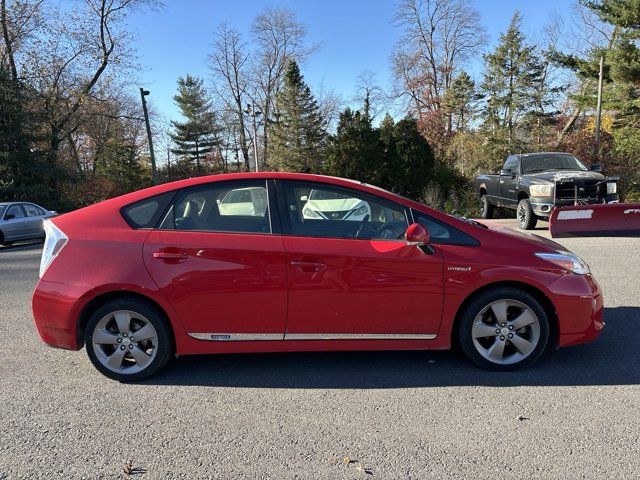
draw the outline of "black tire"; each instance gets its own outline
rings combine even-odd
[[[533,211],[531,205],[530,200],[526,198],[519,201],[517,208],[517,218],[520,228],[524,230],[531,230],[535,228],[537,223],[538,218]]]
[[[92,313],[85,327],[84,340],[88,356],[96,369],[109,378],[123,382],[134,382],[148,378],[160,371],[172,357],[173,351],[173,338],[169,323],[164,314],[147,302],[133,298],[121,298],[107,302]],[[93,341],[94,332],[98,324],[111,314],[118,311],[128,311],[133,313],[131,323],[136,323],[136,314],[152,325],[156,332],[157,345],[149,346],[150,351],[156,350],[152,360],[142,369],[131,373],[127,372],[127,367],[121,368],[122,373],[111,370],[105,366],[98,357],[99,354],[104,358],[104,352],[97,354]],[[122,348],[124,344],[119,344],[112,348],[118,347]],[[151,344],[144,344],[145,349]],[[132,330],[131,337],[136,333]],[[137,342],[139,346],[143,342]],[[121,363],[125,365],[126,361]]]
[[[517,288],[507,287],[502,287],[484,292],[472,299],[461,314],[458,324],[457,336],[459,344],[466,356],[477,365],[486,370],[499,371],[506,371],[517,370],[532,364],[545,352],[549,338],[549,319],[542,305],[532,296],[526,292]],[[537,318],[539,328],[537,328],[537,342],[534,349],[523,358],[521,353],[517,349],[515,343],[510,343],[510,339],[505,339],[504,353],[514,352],[510,354],[511,363],[494,363],[481,354],[474,341],[472,330],[476,319],[488,306],[497,301],[506,301],[526,306]],[[518,306],[510,307],[506,311],[512,316],[511,320],[518,318]],[[522,335],[526,335],[526,331],[533,327],[525,327],[513,333],[522,331]],[[491,337],[487,337],[478,341],[491,341]],[[496,334],[494,341],[499,341]],[[505,361],[510,361],[507,356]]]
[[[487,198],[486,194],[482,194],[480,198],[480,210],[481,218],[485,219],[489,219],[493,218],[495,206],[489,202],[488,198]]]
[[[478,295],[469,302],[461,313],[459,319],[457,332],[459,345],[467,357],[482,368],[494,371],[509,371],[523,368],[533,363],[543,354],[546,349],[549,338],[549,318],[541,305],[533,296],[522,290],[510,287],[501,287],[486,291]],[[539,328],[537,335],[537,343],[531,352],[525,357],[519,360],[517,355],[512,358],[518,361],[505,364],[492,362],[480,353],[474,341],[472,330],[477,316],[487,309],[493,302],[502,300],[511,301],[525,305],[537,317]],[[506,338],[504,352],[518,352],[515,345]],[[510,307],[506,310],[517,318],[518,311],[516,307]],[[514,334],[524,329],[523,336],[529,327],[525,327],[520,330],[515,330]],[[481,341],[491,341],[491,337],[477,339]],[[496,334],[494,341],[499,341]]]
[[[11,246],[13,243],[13,241],[5,241],[3,232],[0,229],[0,245],[3,246]]]

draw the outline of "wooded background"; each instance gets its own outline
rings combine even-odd
[[[492,51],[486,51],[487,37],[478,11],[466,0],[402,0],[388,13],[399,34],[390,62],[395,81],[392,88],[381,88],[374,72],[365,71],[356,79],[357,97],[346,99],[331,90],[312,91],[303,78],[304,63],[320,48],[307,42],[306,27],[287,8],[266,8],[254,18],[250,34],[244,36],[229,23],[218,26],[208,61],[212,79],[200,79],[186,73],[176,80],[175,100],[182,118],[166,119],[150,108],[160,180],[164,182],[192,176],[255,169],[254,151],[259,169],[321,173],[366,181],[451,212],[473,215],[477,209],[469,181],[479,172],[496,171],[510,152],[563,151],[574,153],[586,164],[602,163],[606,174],[621,176],[620,187],[624,199],[640,201],[640,0],[583,0],[577,3],[569,26],[554,16],[534,40],[523,35],[524,20],[517,11]],[[64,212],[152,184],[145,128],[135,74],[138,67],[130,33],[126,29],[126,16],[163,8],[157,0],[85,0],[61,3],[50,0],[0,0],[0,200],[29,200]],[[595,148],[595,111],[600,58],[604,58],[603,120],[600,147]],[[475,78],[465,69],[471,58],[483,57],[483,71]]]

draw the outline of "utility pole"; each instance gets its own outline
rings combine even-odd
[[[144,90],[141,86],[140,91],[141,97],[145,121],[148,139],[152,172],[153,185],[158,185],[158,177],[153,146],[152,136],[145,97],[150,94],[150,91]]]
[[[597,158],[600,159],[600,134],[601,126],[602,104],[603,79],[604,59],[604,55],[600,57],[599,70],[598,92],[597,99],[596,115],[595,124],[595,151],[594,153]]]
[[[171,182],[171,169],[170,154],[170,150],[171,149],[167,148],[167,173],[168,181]]]
[[[257,141],[257,116],[262,115],[262,111],[256,109],[255,103],[247,104],[247,108],[245,110],[246,114],[252,117],[253,125],[253,147],[254,151],[255,171],[258,172],[259,170],[258,158]]]

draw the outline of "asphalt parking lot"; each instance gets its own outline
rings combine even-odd
[[[555,351],[525,371],[499,374],[480,371],[456,352],[320,353],[187,357],[176,360],[159,376],[140,384],[123,385],[101,376],[91,365],[85,353],[50,349],[40,342],[31,317],[30,296],[36,282],[41,244],[0,247],[0,478],[270,478],[274,479],[443,478],[640,478],[640,238],[591,238],[560,241],[587,260],[605,293],[607,328],[597,343]]]

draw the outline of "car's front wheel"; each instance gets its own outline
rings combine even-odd
[[[458,336],[460,345],[467,357],[483,368],[493,370],[514,370],[530,364],[539,358],[546,348],[549,337],[549,322],[547,314],[538,301],[533,296],[519,289],[508,287],[500,287],[483,293],[474,298],[466,307],[462,313],[458,325]]]
[[[173,348],[172,338],[168,324],[164,316],[148,303],[134,298],[123,298],[108,302],[96,310],[89,319],[85,329],[85,344],[89,358],[95,367],[107,377],[123,382],[138,381],[157,373],[170,359]]]

